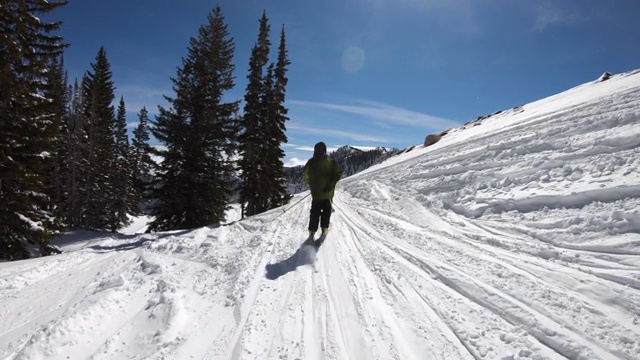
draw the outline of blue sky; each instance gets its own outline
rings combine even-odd
[[[640,26],[636,18],[640,11],[640,0],[527,1],[505,0],[225,0],[219,1],[189,0],[101,1],[71,0],[68,5],[52,13],[50,17],[64,22],[60,33],[70,45],[64,56],[71,82],[88,70],[100,46],[104,46],[111,64],[117,97],[123,96],[127,105],[128,118],[133,124],[142,105],[155,115],[158,105],[165,105],[162,95],[174,96],[170,82],[186,53],[188,42],[216,4],[220,5],[235,43],[236,88],[227,94],[228,99],[243,99],[250,52],[257,38],[259,17],[265,9],[270,20],[273,56],[275,60],[280,28],[284,23],[291,66],[288,73],[287,102],[291,119],[287,124],[286,163],[294,164],[307,159],[315,142],[324,140],[330,148],[348,144],[361,147],[382,146],[402,148],[422,143],[426,135],[460,125],[479,116],[540,99],[597,78],[605,71],[617,73],[640,67]]]

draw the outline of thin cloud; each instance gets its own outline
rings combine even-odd
[[[293,130],[310,134],[320,135],[328,137],[337,137],[344,138],[356,141],[365,142],[389,142],[388,139],[366,134],[337,130],[312,128],[303,126],[295,125],[290,125],[286,128]]]
[[[145,107],[151,119],[159,114],[158,107],[159,105],[167,108],[171,106],[166,100],[164,96],[172,97],[175,98],[175,92],[171,90],[161,90],[151,85],[147,86],[137,85],[124,85],[117,88],[119,94],[117,97],[118,101],[121,95],[124,99],[127,113],[132,113],[139,114],[140,110]],[[231,102],[239,100],[241,98],[235,93],[227,93],[223,95],[222,101]]]
[[[533,28],[536,31],[543,31],[550,27],[559,25],[572,24],[578,21],[579,17],[576,12],[570,12],[553,3],[546,3],[537,7],[536,10]]]
[[[311,152],[315,151],[313,146],[298,146],[300,147],[296,147],[296,150]],[[340,147],[336,146],[328,146],[327,148],[327,152],[331,152],[335,151]]]
[[[398,11],[400,9],[414,13],[418,12],[424,14],[425,18],[428,18],[425,23],[430,32],[436,31],[447,36],[458,37],[473,39],[480,37],[483,33],[482,22],[478,19],[476,9],[478,6],[477,1],[473,0],[355,0],[363,4],[363,8],[371,14],[371,31],[383,37],[385,32],[380,28],[381,23],[389,23],[391,27],[398,22],[397,18],[389,16],[392,12],[388,10]]]
[[[447,128],[459,126],[458,122],[451,120],[404,109],[381,103],[369,101],[360,102],[360,105],[355,105],[335,104],[305,101],[291,101],[290,104],[304,107],[313,108],[345,113],[375,120],[384,125],[405,125],[423,128]]]
[[[117,89],[124,99],[126,107],[127,113],[138,113],[144,106],[150,115],[157,115],[158,111],[157,110],[158,105],[166,106],[166,101],[162,95],[171,94],[169,91],[164,91],[157,88],[137,85],[125,85],[117,87]]]
[[[293,167],[305,165],[305,164],[307,160],[305,159],[300,159],[296,157],[294,157],[290,159],[283,165],[286,167]]]

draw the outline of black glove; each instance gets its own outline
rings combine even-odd
[[[326,193],[331,191],[331,186],[328,184],[321,190]]]

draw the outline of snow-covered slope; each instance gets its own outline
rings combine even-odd
[[[639,359],[640,348],[640,72],[616,75],[609,80],[585,84],[567,92],[483,119],[480,125],[453,130],[434,146],[412,150],[342,181],[338,187],[331,233],[318,254],[317,271],[307,265],[296,266],[297,250],[306,233],[309,200],[224,226],[157,234],[106,236],[76,234],[62,255],[0,265],[0,358],[19,359],[443,359]]]

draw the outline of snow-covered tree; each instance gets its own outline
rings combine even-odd
[[[0,8],[0,135],[0,232],[0,259],[20,259],[30,257],[29,244],[39,245],[40,252],[45,255],[53,251],[49,244],[48,231],[50,199],[45,193],[47,170],[51,169],[52,155],[55,151],[56,123],[56,100],[46,97],[53,92],[48,74],[56,60],[63,52],[65,47],[62,37],[50,34],[59,29],[61,22],[46,23],[40,20],[39,15],[48,13],[66,4],[66,1],[24,0],[4,0]]]

